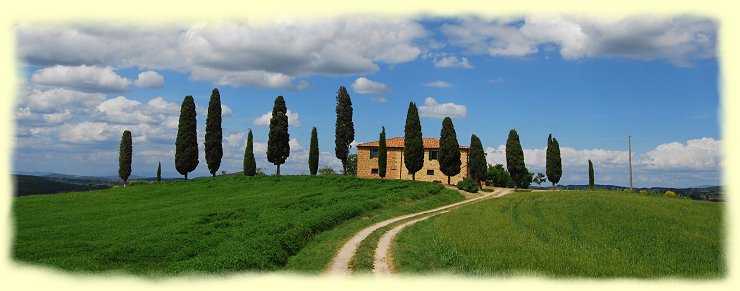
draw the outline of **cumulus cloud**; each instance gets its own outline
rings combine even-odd
[[[387,103],[390,101],[384,97],[380,96],[375,96],[377,97],[373,97],[370,99],[372,102],[381,103]]]
[[[269,126],[271,117],[273,112],[269,111],[264,114],[253,120],[253,124],[260,126]],[[298,112],[292,112],[291,110],[287,110],[286,114],[288,117],[288,122],[289,126],[294,126],[298,127],[301,126],[300,118]]]
[[[134,83],[137,87],[146,88],[159,88],[164,86],[165,82],[164,77],[158,73],[154,71],[146,71],[139,74],[137,79]]]
[[[322,21],[282,21],[268,25],[252,26],[245,23],[234,23],[186,28],[168,28],[146,29],[139,27],[68,27],[20,26],[16,28],[19,52],[23,61],[33,65],[81,65],[135,67],[155,69],[167,69],[192,72],[191,79],[213,81],[222,85],[273,88],[304,89],[308,84],[303,80],[295,81],[296,76],[317,75],[343,75],[372,73],[379,70],[378,63],[395,64],[416,60],[422,50],[413,43],[427,34],[422,25],[408,19],[393,19],[382,17],[329,18]]]
[[[551,45],[557,46],[562,57],[569,60],[592,57],[621,57],[646,60],[653,59],[663,59],[680,66],[689,64],[692,60],[716,57],[716,36],[717,24],[709,19],[684,16],[665,17],[661,16],[632,16],[613,19],[564,16],[539,16],[535,15],[512,21],[500,19],[489,21],[474,17],[466,18],[458,23],[443,25],[441,29],[451,45],[464,48],[468,53],[510,57],[520,57],[536,53],[544,46]]]
[[[467,110],[466,106],[452,103],[445,103],[441,104],[436,102],[436,100],[431,97],[427,97],[425,100],[424,105],[419,106],[419,114],[424,117],[440,118],[441,119],[448,116],[452,118],[464,118],[467,114]]]
[[[358,78],[352,83],[351,88],[356,92],[362,94],[381,94],[386,93],[389,91],[387,86],[384,83],[373,81],[363,77]]]
[[[44,90],[37,88],[27,88],[25,93],[23,93],[19,99],[18,107],[27,109],[35,113],[58,113],[70,109],[83,111],[94,107],[105,99],[105,95],[100,93],[88,93],[60,88],[56,88],[48,90]]]
[[[42,85],[59,87],[88,92],[127,92],[131,80],[122,77],[115,72],[112,67],[108,67],[88,66],[84,65],[80,66],[67,66],[58,65],[41,69],[32,74],[31,78],[31,82]]]
[[[432,82],[431,82],[423,84],[423,86],[429,87],[444,88],[448,88],[452,87],[452,84],[448,82],[440,81],[434,81]]]
[[[459,59],[455,56],[448,56],[437,59],[434,59],[434,67],[439,68],[457,68],[472,69],[473,67],[469,62],[467,58],[463,57]]]
[[[705,138],[689,140],[684,144],[677,142],[662,144],[640,156],[641,164],[650,169],[712,169],[721,167],[721,142],[712,138],[703,137]]]

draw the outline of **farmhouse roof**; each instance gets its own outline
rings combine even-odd
[[[386,148],[404,148],[404,137],[396,137],[394,138],[386,139]],[[439,139],[435,138],[423,138],[423,147],[426,149],[439,149],[440,145]],[[379,147],[379,141],[373,141],[359,144],[358,143],[357,147]],[[467,146],[460,146],[459,148],[464,150],[468,150],[470,148]]]

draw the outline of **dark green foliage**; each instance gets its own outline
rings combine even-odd
[[[19,196],[39,194],[52,194],[65,192],[98,190],[111,188],[111,185],[103,184],[83,184],[85,185],[67,183],[48,179],[44,177],[21,175],[13,175],[15,182],[15,196]]]
[[[588,169],[589,183],[589,189],[592,190],[594,189],[594,182],[595,184],[594,177],[594,172],[593,165],[591,160],[588,160],[588,165],[589,165]]]
[[[357,174],[357,154],[350,154],[347,156],[346,171],[345,175],[352,176],[356,176]]]
[[[276,175],[280,176],[280,165],[284,163],[288,157],[290,153],[288,125],[287,108],[284,100],[282,96],[278,96],[275,100],[269,127],[269,136],[267,152],[267,160],[277,166]]]
[[[208,168],[214,178],[220,166],[223,155],[222,138],[222,111],[220,98],[220,94],[217,88],[213,88],[209,103],[206,122],[205,143],[205,156]]]
[[[381,132],[379,136],[378,161],[378,173],[381,178],[385,178],[387,171],[387,154],[386,139],[386,135],[384,125]]]
[[[548,180],[552,182],[554,191],[555,186],[559,181],[562,175],[562,168],[560,152],[559,145],[556,139],[550,134],[548,137],[548,142],[546,152],[546,173]]]
[[[527,179],[526,175],[528,172],[525,166],[523,150],[522,150],[518,134],[513,128],[508,135],[506,146],[506,153],[507,169],[515,185],[515,189],[525,182],[531,181],[531,176],[528,181],[524,181]]]
[[[344,86],[340,86],[337,95],[335,134],[335,156],[342,161],[343,169],[343,174],[348,176],[347,169],[347,158],[349,153],[350,145],[354,140],[355,136],[354,126],[352,118],[353,116],[353,111],[351,99]]]
[[[537,184],[539,186],[544,182],[546,181],[546,178],[544,174],[542,173],[538,173],[532,178],[532,182]]]
[[[448,186],[450,183],[450,177],[459,174],[461,170],[461,156],[454,126],[450,117],[445,117],[442,123],[442,127],[440,135],[440,145],[438,158],[440,169],[448,178]]]
[[[184,175],[186,180],[188,173],[196,169],[199,162],[198,157],[198,153],[196,115],[196,110],[194,101],[192,96],[188,95],[185,98],[181,106],[175,148],[175,163],[176,169],[180,174]]]
[[[514,184],[512,179],[507,171],[502,164],[497,164],[493,166],[489,164],[487,171],[487,180],[491,181],[495,187],[506,187],[513,188]]]
[[[308,161],[310,174],[314,176],[317,174],[319,161],[319,147],[318,142],[317,131],[314,126],[311,133],[309,153]]]
[[[119,168],[118,172],[119,176],[123,181],[125,186],[128,179],[131,173],[132,155],[132,142],[131,131],[125,130],[122,135],[119,150]]]
[[[319,175],[325,176],[328,175],[332,176],[333,175],[337,175],[336,171],[331,167],[327,166],[324,166],[318,170]]]
[[[529,172],[525,167],[524,171],[525,171],[523,176],[519,182],[516,186],[521,189],[528,189],[533,180],[533,173]]]
[[[161,161],[160,163],[159,161],[158,166],[156,174],[156,182],[161,182]]]
[[[319,272],[324,270],[334,252],[345,239],[366,226],[391,217],[432,208],[462,200],[461,195],[438,184],[396,180],[364,179],[352,177],[264,176],[247,179],[237,176],[218,176],[214,178],[170,182],[157,185],[144,184],[126,189],[118,188],[96,192],[20,197],[13,199],[12,211],[15,228],[11,256],[16,261],[84,274],[130,273],[147,276],[197,275],[206,274],[222,276],[237,272],[281,270],[310,243],[322,237],[320,244],[330,246],[323,259],[308,268]],[[327,240],[328,236],[340,227],[346,232]]]
[[[465,179],[457,183],[457,187],[458,189],[463,190],[467,192],[474,193],[478,192],[479,188],[479,186],[478,182],[466,177]]]
[[[473,134],[471,138],[469,153],[469,175],[471,179],[477,182],[484,181],[486,177],[487,167],[481,141],[477,136]]]
[[[421,126],[418,114],[417,106],[414,102],[410,102],[407,115],[404,131],[404,146],[403,155],[405,167],[412,175],[412,179],[415,180],[415,173],[419,171],[423,166],[424,152]]]
[[[251,128],[248,133],[247,142],[245,149],[243,164],[243,174],[246,176],[255,176],[257,168],[256,167],[256,163],[254,154],[253,149],[253,136]]]

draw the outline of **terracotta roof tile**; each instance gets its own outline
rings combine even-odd
[[[391,148],[404,148],[404,137],[396,137],[394,138],[386,139],[386,147]],[[439,148],[439,139],[435,138],[423,138],[423,147],[426,149],[434,149]],[[369,142],[358,144],[357,147],[379,147],[379,141],[373,141]],[[460,146],[460,149],[464,149],[466,150],[470,147],[466,146]]]

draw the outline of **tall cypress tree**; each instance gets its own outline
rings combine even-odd
[[[349,94],[344,86],[340,86],[337,97],[336,113],[335,134],[335,156],[342,161],[343,169],[343,174],[347,176],[347,159],[350,149],[350,145],[354,140],[355,134],[353,120],[352,121],[353,112],[352,103]]]
[[[289,156],[290,152],[288,126],[287,108],[284,101],[283,96],[278,96],[275,100],[269,127],[269,136],[267,152],[267,157],[270,162],[277,166],[276,175],[280,176],[280,165],[284,163]]]
[[[421,126],[418,114],[417,106],[414,102],[410,102],[407,115],[404,132],[404,151],[403,151],[405,167],[412,175],[412,179],[415,180],[415,173],[419,171],[423,166],[423,162],[424,152]]]
[[[384,125],[381,132],[379,136],[378,161],[378,166],[379,168],[378,173],[381,178],[385,178],[387,171],[387,154],[386,139],[386,135]]]
[[[129,177],[131,173],[132,155],[132,139],[130,130],[125,130],[122,135],[119,150],[119,168],[118,172],[119,176],[123,181],[125,186]]]
[[[553,190],[555,190],[555,186],[559,181],[562,175],[562,167],[559,146],[556,139],[550,134],[548,137],[548,141],[546,153],[546,174],[549,181],[552,182]]]
[[[246,176],[254,176],[256,173],[256,163],[253,150],[253,136],[251,128],[248,133],[247,142],[245,149],[243,164],[243,174]]]
[[[485,180],[487,172],[487,165],[481,141],[474,133],[471,138],[469,153],[469,174],[472,180],[479,182]]]
[[[220,98],[220,94],[217,88],[213,88],[209,103],[206,122],[205,143],[205,155],[209,172],[215,177],[217,171],[220,167],[222,156],[223,158],[222,137],[222,112]]]
[[[316,127],[313,127],[312,129],[310,141],[309,155],[308,160],[310,175],[314,176],[317,174],[319,161],[319,149],[317,133]]]
[[[160,163],[159,161],[157,170],[156,175],[156,180],[157,182],[161,182],[161,161]]]
[[[180,174],[184,175],[186,180],[188,173],[196,169],[197,165],[199,164],[198,155],[197,133],[196,122],[196,110],[194,101],[192,96],[188,95],[185,98],[181,106],[176,140],[175,159],[176,169]]]
[[[445,117],[442,123],[442,127],[440,135],[440,144],[438,160],[439,161],[440,169],[448,178],[448,186],[450,183],[450,177],[459,174],[461,170],[461,156],[454,126],[450,117]]]
[[[593,165],[591,160],[588,160],[588,164],[589,166],[588,170],[589,180],[589,189],[592,190],[593,190],[595,185],[594,176],[594,172]]]
[[[524,160],[524,156],[519,139],[518,133],[513,129],[511,129],[507,139],[506,148],[506,153],[507,169],[513,181],[515,186],[515,190],[517,191],[518,185],[522,184],[523,180],[527,177],[528,172],[525,166]]]

